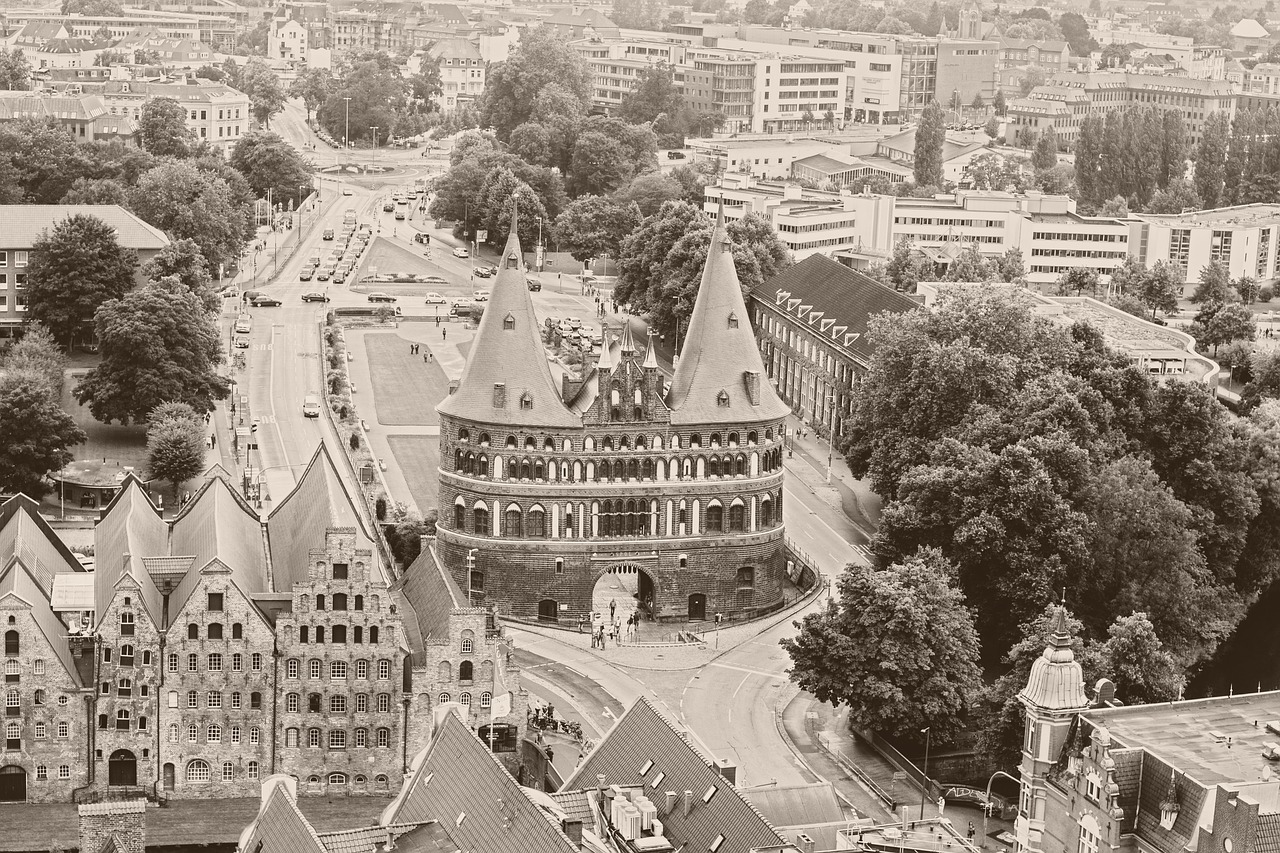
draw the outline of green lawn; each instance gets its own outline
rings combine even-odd
[[[439,422],[434,406],[448,394],[448,380],[436,362],[424,363],[421,355],[410,355],[408,341],[393,332],[365,334],[364,343],[372,379],[377,423],[390,426],[413,425],[433,425]]]
[[[422,512],[437,505],[439,453],[439,439],[433,436],[388,435],[388,442],[395,457],[402,470],[416,504]]]

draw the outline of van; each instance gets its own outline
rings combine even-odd
[[[313,418],[318,418],[321,412],[319,395],[314,394],[309,394],[305,396],[302,408],[304,417]]]
[[[349,207],[344,214],[344,224],[354,224],[357,218],[355,209]]]

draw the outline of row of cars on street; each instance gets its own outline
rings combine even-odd
[[[602,347],[604,343],[603,335],[598,330],[594,332],[586,328],[581,320],[576,318],[565,318],[557,320],[549,317],[546,321],[547,327],[565,343],[570,346],[577,347],[585,351],[589,351],[594,347]]]
[[[361,256],[372,239],[373,233],[372,225],[368,223],[358,223],[354,208],[344,212],[344,222],[339,234],[332,229],[326,229],[322,236],[322,240],[336,243],[324,260],[318,254],[310,257],[299,274],[299,281],[332,281],[336,284],[345,285],[353,278]],[[325,299],[315,300],[316,293],[304,294],[304,301],[325,301]]]

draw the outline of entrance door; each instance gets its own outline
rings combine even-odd
[[[172,763],[166,763],[163,767],[163,788],[167,791],[175,791],[175,765]]]
[[[0,802],[26,802],[26,773],[24,769],[17,766],[10,765],[0,768]]]
[[[123,748],[112,753],[109,759],[109,776],[108,785],[113,786],[137,786],[137,765],[136,758],[132,752]]]
[[[688,596],[688,615],[687,617],[689,621],[698,621],[705,620],[706,616],[706,598],[705,594],[695,593]]]
[[[538,617],[539,621],[549,621],[553,622],[558,621],[558,604],[556,600],[552,599],[544,599],[539,602],[538,609]]]
[[[597,581],[593,589],[591,605],[592,612],[598,613],[607,620],[615,616],[624,621],[633,611],[640,610],[652,615],[654,603],[654,585],[652,579],[638,564],[622,563],[609,567]]]

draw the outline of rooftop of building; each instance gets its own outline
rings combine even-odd
[[[1280,218],[1280,204],[1272,203],[1259,203],[1186,212],[1179,214],[1152,214],[1134,213],[1133,217],[1145,221],[1172,224],[1184,224],[1219,227],[1226,226],[1239,226],[1244,227],[1272,225]]]
[[[169,243],[168,237],[161,231],[119,205],[6,205],[0,224],[0,243],[6,248],[26,248],[32,246],[43,235],[69,216],[78,215],[93,216],[103,221],[115,231],[117,240],[122,247],[137,250],[160,250]],[[7,93],[0,93],[0,103]]]
[[[1166,703],[1090,710],[1083,715],[1092,725],[1106,727],[1114,743],[1124,747],[1144,749],[1206,786],[1222,782],[1251,782],[1262,778],[1263,769],[1272,766],[1261,754],[1266,743],[1280,740],[1280,691],[1269,692]]]
[[[1114,89],[1119,88],[1153,90],[1183,93],[1202,96],[1207,95],[1231,95],[1233,90],[1230,82],[1223,80],[1213,80],[1171,75],[1148,74],[1126,71],[1104,70],[1100,71],[1068,71],[1056,73],[1044,87],[1038,87],[1033,92],[1033,97],[1043,88],[1059,87],[1073,89]]]

